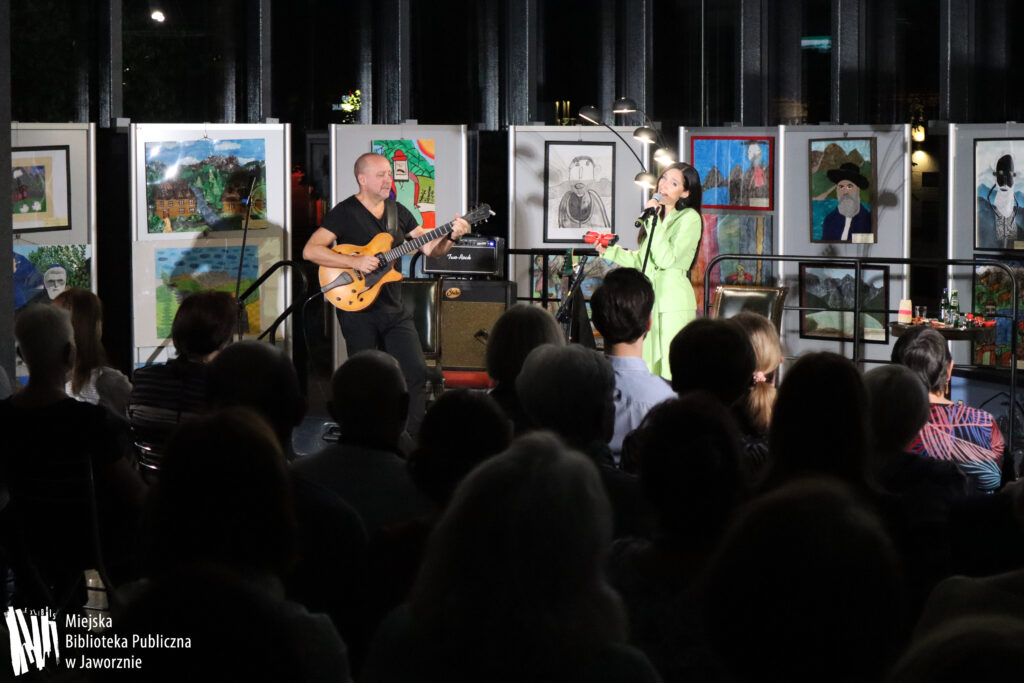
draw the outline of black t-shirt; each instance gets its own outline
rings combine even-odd
[[[330,230],[336,237],[338,244],[366,245],[381,232],[387,232],[386,219],[386,212],[378,219],[353,195],[339,203],[324,217],[321,227]],[[402,244],[407,234],[418,226],[415,218],[409,210],[398,203],[397,212],[398,236],[395,237],[392,248]],[[388,307],[397,308],[401,306],[400,290],[391,282],[382,287],[377,300],[370,308]]]

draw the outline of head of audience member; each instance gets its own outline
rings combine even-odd
[[[606,352],[614,353],[616,345],[634,343],[642,339],[649,329],[654,300],[654,291],[649,279],[638,270],[631,268],[616,268],[607,273],[602,282],[591,296],[591,306],[593,323],[604,339]]]
[[[331,382],[331,398],[328,404],[328,410],[341,429],[342,442],[391,450],[396,449],[405,425],[408,409],[408,393],[404,377],[395,359],[380,350],[365,350],[352,355],[334,372]]]
[[[262,586],[246,580],[223,566],[201,562],[178,567],[155,579],[143,583],[129,598],[115,620],[114,633],[134,644],[133,635],[143,640],[154,634],[189,637],[189,648],[133,648],[125,654],[143,657],[146,681],[150,683],[175,683],[185,680],[217,680],[274,681],[295,680],[305,659],[287,630],[295,625],[280,607],[280,602]],[[230,658],[223,655],[226,651],[234,653]],[[119,680],[115,677],[104,676],[105,680]]]
[[[408,463],[410,474],[415,484],[441,511],[446,507],[456,486],[477,464],[506,449],[511,438],[511,424],[496,402],[488,395],[462,388],[444,392],[428,409],[421,425],[417,449],[410,455]]]
[[[902,579],[899,557],[881,519],[848,487],[833,478],[800,478],[753,501],[738,514],[710,563],[705,576],[703,613],[706,630],[714,650],[734,681],[843,682],[878,680],[893,656],[901,631],[903,615],[901,604]]]
[[[172,323],[171,336],[179,358],[195,362],[207,363],[222,349],[230,343],[238,320],[238,306],[236,300],[227,292],[208,290],[191,293],[180,304]]]
[[[778,368],[782,361],[782,350],[778,332],[774,324],[767,317],[751,311],[742,311],[730,319],[745,331],[753,348],[756,360],[753,382],[746,397],[738,405],[739,411],[751,430],[763,435],[768,433],[773,405],[776,397],[775,376]]]
[[[908,344],[926,330],[930,329],[928,326],[920,325],[909,327],[894,343],[890,358],[893,363],[903,364],[903,355]]]
[[[585,451],[595,442],[606,443],[611,439],[614,427],[614,406],[615,376],[611,365],[601,353],[578,344],[563,346],[545,344],[534,349],[527,357],[516,381],[516,390],[523,409],[531,424],[537,428],[554,431],[573,447]]]
[[[887,679],[891,683],[959,683],[966,680],[975,683],[1017,683],[1024,668],[1024,619],[1010,616],[981,614],[952,620],[935,629],[911,645],[893,668]]]
[[[752,383],[756,364],[754,352],[746,333],[735,323],[727,319],[713,319],[704,317],[696,319],[688,324],[675,336],[670,345],[669,362],[672,378],[672,388],[679,394],[694,390],[704,390],[715,396],[726,406],[731,406],[740,398],[746,395]]]
[[[714,548],[744,493],[744,486],[740,465],[740,447],[737,437],[738,429],[729,411],[711,396],[702,391],[695,391],[654,406],[637,429],[628,438],[630,451],[638,459],[640,484],[646,498],[656,513],[660,540],[702,554],[708,553]]]
[[[458,680],[528,680],[561,665],[570,666],[598,646],[624,639],[622,608],[603,577],[603,564],[612,533],[611,509],[596,467],[588,458],[570,449],[551,433],[534,432],[515,439],[506,451],[482,463],[461,482],[432,536],[410,601],[415,628],[446,649],[439,661],[447,661],[476,676],[455,675]]]
[[[281,575],[289,569],[293,560],[295,524],[283,453],[270,426],[255,411],[237,407],[224,409],[183,422],[169,440],[159,482],[151,494],[147,513],[149,574],[158,575],[193,562],[208,562],[225,566],[245,576]]]
[[[864,383],[869,395],[872,433],[876,450],[885,453],[901,452],[906,449],[929,418],[929,403],[927,390],[918,374],[903,365],[889,364],[875,368],[864,374]]]
[[[285,453],[290,456],[292,431],[301,421],[306,411],[306,401],[301,392],[298,376],[293,363],[284,351],[267,343],[254,340],[243,340],[227,347],[210,362],[207,389],[211,404],[218,407],[239,406],[250,408],[260,414],[272,427]]]
[[[787,371],[778,392],[769,433],[769,467],[768,478],[776,483],[803,474],[812,473],[833,475],[851,484],[863,484],[867,481],[870,425],[867,393],[861,376],[856,367],[849,359],[829,351],[804,354]]]
[[[543,344],[551,344],[562,347],[565,343],[564,335],[551,313],[542,307],[521,303],[509,308],[497,319],[490,331],[487,342],[485,363],[488,375],[499,386],[506,385],[512,388],[526,358],[533,349]]]
[[[951,374],[953,362],[948,343],[937,330],[925,328],[904,344],[901,350],[899,362],[918,374],[932,396],[944,396]]]
[[[103,314],[102,304],[98,296],[89,290],[74,288],[64,290],[53,300],[53,304],[69,311],[74,332],[76,351],[76,360],[72,375],[72,390],[77,393],[89,382],[92,370],[106,365],[107,361],[105,350],[101,341]]]
[[[15,335],[20,355],[29,369],[29,385],[50,385],[59,386],[63,392],[66,376],[73,366],[76,353],[73,328],[70,313],[66,310],[55,306],[40,304],[33,304],[23,308],[19,311],[15,321]]]

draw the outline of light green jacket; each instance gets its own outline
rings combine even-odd
[[[650,331],[644,341],[643,356],[651,372],[671,380],[669,365],[669,345],[678,331],[696,317],[696,300],[687,272],[694,259],[702,231],[701,217],[695,210],[687,208],[681,211],[673,209],[668,212],[664,221],[659,221],[655,228],[649,257],[645,273],[651,280],[655,295]],[[645,239],[634,252],[615,245],[607,249],[604,258],[619,265],[640,270],[643,265],[649,239]],[[646,232],[651,233],[649,218]]]

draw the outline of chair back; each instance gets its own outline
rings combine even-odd
[[[402,300],[404,309],[411,315],[418,334],[425,359],[429,361],[436,361],[440,356],[439,318],[441,281],[437,279],[405,279],[399,282],[402,289]]]
[[[750,311],[760,314],[772,321],[778,331],[781,331],[781,325],[782,313],[789,287],[737,286],[721,285],[716,288],[710,311],[710,318],[729,318],[743,311]]]

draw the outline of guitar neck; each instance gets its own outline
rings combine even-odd
[[[425,244],[445,235],[450,234],[454,228],[454,221],[436,228],[418,237],[404,242],[400,245],[388,251],[383,253],[380,257],[385,263],[389,263],[398,258],[404,255],[415,251]]]

